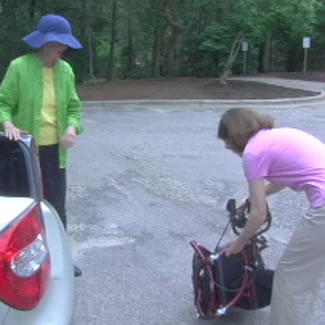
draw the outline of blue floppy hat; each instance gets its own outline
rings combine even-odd
[[[46,44],[51,43],[59,43],[67,46],[73,49],[81,49],[82,46],[78,40],[72,35],[72,31],[71,26],[67,19],[61,16],[50,14],[42,16],[38,24],[37,30],[29,34],[22,39],[26,44],[35,49],[39,49]]]

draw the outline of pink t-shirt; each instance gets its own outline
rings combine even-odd
[[[308,133],[296,129],[288,128],[275,128],[273,129],[260,131],[248,141],[243,153],[243,164],[246,177],[249,183],[253,183],[258,180],[265,179],[272,183],[288,186],[296,191],[305,191],[311,207],[316,208],[323,206],[325,203],[325,144]]]

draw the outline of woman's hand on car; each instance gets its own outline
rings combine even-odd
[[[9,121],[5,121],[4,123],[3,121],[3,126],[5,135],[8,139],[16,141],[20,139],[22,134],[24,134],[26,133],[22,130],[16,127],[13,123]]]

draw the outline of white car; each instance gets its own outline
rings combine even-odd
[[[0,133],[0,325],[71,325],[74,311],[74,278],[71,251],[66,233],[58,215],[52,206],[42,199],[42,190],[39,166],[32,136],[24,136],[20,141],[10,141]]]

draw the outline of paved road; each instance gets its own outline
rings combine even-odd
[[[191,108],[179,106],[158,106],[143,108],[131,105],[128,109],[86,109],[84,118],[86,133],[80,137],[78,144],[71,152],[69,167],[69,188],[68,209],[71,222],[69,230],[76,262],[83,269],[84,275],[77,280],[77,305],[74,325],[144,325],[182,325],[215,324],[215,322],[197,320],[193,309],[190,276],[190,268],[192,252],[188,242],[193,238],[213,249],[226,221],[225,206],[228,197],[242,198],[247,193],[239,158],[227,151],[215,137],[217,123],[224,108],[192,104]],[[274,266],[294,226],[306,207],[304,196],[286,191],[270,200],[274,218],[273,227],[269,234],[271,246],[265,253],[265,259],[270,267]],[[309,131],[325,141],[325,106],[317,106],[270,108],[266,110],[276,117],[279,125],[288,125]],[[252,313],[246,312],[237,313],[226,319],[217,322],[220,324],[265,324],[268,309]],[[316,302],[317,317],[313,324],[320,325],[325,308],[323,297]]]

